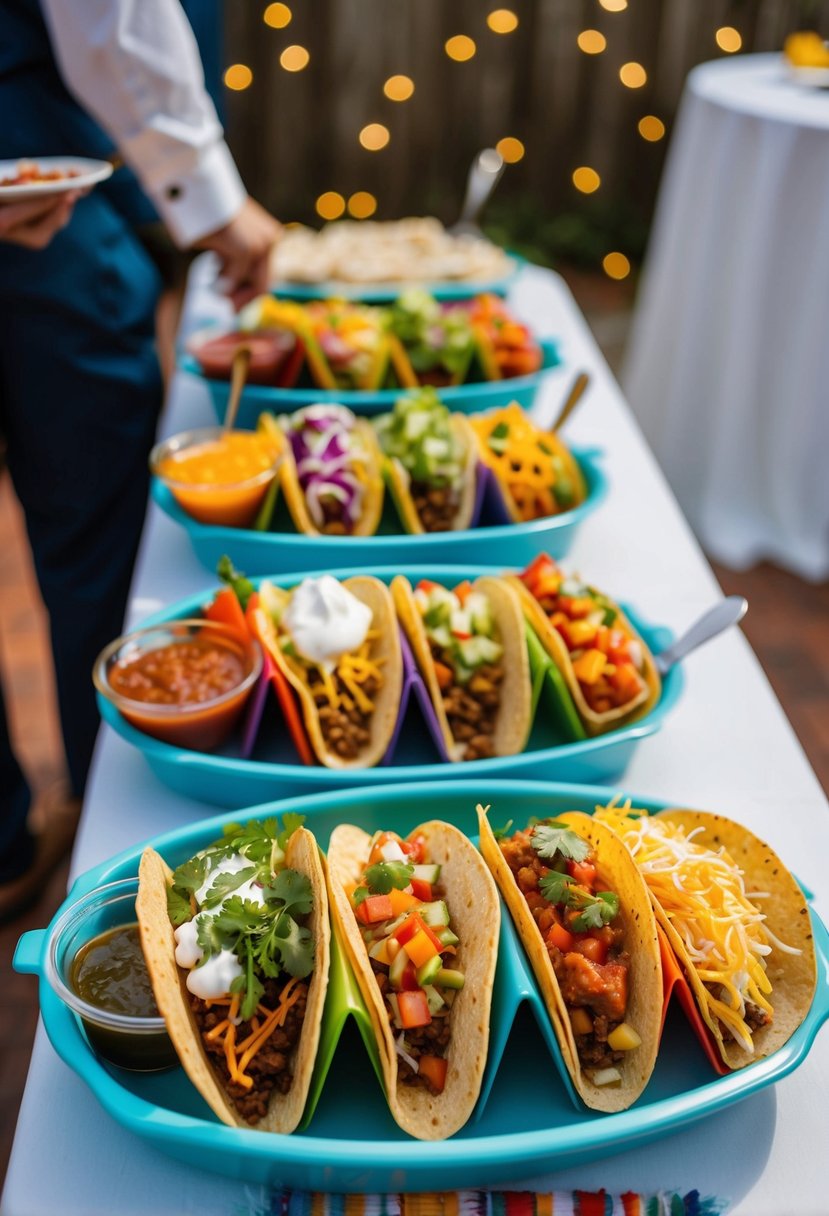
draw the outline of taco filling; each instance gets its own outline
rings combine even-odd
[[[349,390],[373,389],[380,386],[386,374],[390,354],[382,310],[335,300],[313,302],[307,305],[306,312],[314,333],[337,387]]]
[[[618,610],[608,598],[573,575],[566,576],[549,556],[542,554],[534,560],[519,577],[538,603],[552,626],[562,639],[571,659],[573,673],[588,709],[598,714],[619,710],[641,699],[647,688],[645,676],[645,656],[643,644],[620,626]]]
[[[457,429],[453,426],[451,413],[440,401],[433,388],[425,388],[398,398],[392,412],[377,419],[375,426],[381,447],[386,456],[399,461],[408,476],[408,491],[424,532],[450,531],[455,525],[462,501],[468,463],[467,449]]]
[[[403,346],[419,384],[440,387],[464,383],[476,350],[476,336],[470,322],[468,311],[463,306],[442,306],[432,295],[421,289],[413,289],[402,294],[393,304],[390,313],[391,331]]]
[[[331,535],[351,535],[362,518],[372,473],[372,459],[353,413],[344,406],[319,404],[300,409],[292,415],[279,417],[279,426],[289,441],[299,483],[312,523],[320,532]]]
[[[274,1091],[287,1095],[293,1082],[294,1057],[302,1030],[314,961],[314,941],[307,923],[314,904],[310,878],[285,866],[284,846],[294,824],[286,815],[286,830],[278,833],[276,821],[229,826],[221,838],[174,871],[167,898],[168,915],[174,927],[176,963],[184,974],[190,1006],[204,1051],[239,1117],[253,1126],[267,1115]]]
[[[528,327],[514,318],[500,297],[491,293],[478,295],[472,302],[469,315],[474,328],[483,336],[489,359],[495,364],[491,378],[508,378],[532,374],[540,369],[543,359],[541,348],[533,337]]]
[[[489,596],[464,582],[453,591],[433,582],[421,580],[414,593],[415,604],[420,615],[433,660],[435,674],[452,737],[459,746],[459,760],[476,760],[494,756],[497,720],[502,701],[501,686],[505,678],[504,652]]]
[[[407,1086],[424,1088],[434,1095],[441,1094],[445,1085],[452,1032],[452,1008],[457,992],[464,988],[464,973],[452,966],[459,940],[451,926],[451,912],[441,880],[441,865],[431,863],[425,836],[403,841],[395,832],[379,832],[373,837],[368,861],[357,884],[347,893],[384,1003],[397,1055],[398,1080]]]
[[[557,436],[537,427],[514,401],[507,407],[481,415],[470,420],[478,439],[481,458],[494,472],[516,519],[523,522],[556,515],[569,510],[583,502],[586,496],[586,487],[578,465]]]
[[[589,842],[556,820],[549,820],[499,840],[500,849],[542,935],[570,1020],[580,1064],[596,1085],[620,1084],[622,1078],[618,1066],[628,1053],[641,1045],[641,1037],[627,1020],[630,956],[625,948],[626,926],[620,912],[620,898],[615,892],[597,889],[599,882],[596,857]]]

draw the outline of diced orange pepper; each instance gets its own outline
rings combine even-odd
[[[581,620],[571,620],[561,626],[560,630],[564,636],[568,645],[571,650],[592,645],[597,633],[597,626],[587,621]]]
[[[599,679],[607,664],[607,657],[599,649],[587,649],[573,664],[573,670],[578,682],[585,684],[593,684]]]
[[[414,895],[398,889],[392,889],[389,893],[389,898],[391,903],[393,919],[401,915],[418,906],[421,901]]]
[[[416,968],[420,968],[439,952],[423,930],[419,930],[403,947],[409,958]]]
[[[573,935],[563,926],[556,922],[552,926],[547,936],[546,941],[548,945],[552,945],[556,947],[564,953],[572,950],[575,939]]]
[[[454,594],[456,595],[462,605],[464,604],[466,599],[472,590],[472,586],[468,579],[463,581],[454,588]]]
[[[421,1055],[418,1062],[420,1075],[427,1079],[432,1088],[438,1093],[442,1092],[445,1086],[448,1064],[447,1060],[440,1057]]]

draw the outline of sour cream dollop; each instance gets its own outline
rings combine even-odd
[[[333,671],[340,656],[361,646],[367,636],[372,620],[372,610],[329,574],[316,579],[305,579],[294,591],[281,623],[290,634],[298,652],[304,657],[318,664],[328,671]]]

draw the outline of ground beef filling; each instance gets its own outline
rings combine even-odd
[[[765,1010],[751,1002],[746,1001],[742,1017],[752,1035],[772,1021],[771,1017]],[[730,994],[718,984],[712,982],[703,984],[714,998],[726,1004],[730,1004]],[[730,1039],[734,1037],[730,1027],[720,1020],[720,1028],[725,1038]]]
[[[630,957],[623,948],[624,928],[620,917],[601,929],[592,931],[590,936],[598,938],[607,946],[606,963],[595,963],[576,950],[564,952],[545,940],[554,923],[561,923],[572,932],[571,922],[577,914],[568,909],[560,910],[541,894],[538,882],[550,871],[532,848],[529,829],[500,842],[501,849],[527,902],[544,941],[568,1011],[583,1009],[593,1022],[590,1033],[574,1035],[581,1065],[590,1070],[613,1066],[624,1059],[626,1053],[610,1049],[607,1044],[608,1035],[625,1020],[628,974]]]
[[[459,508],[459,494],[454,488],[448,485],[440,487],[432,486],[424,482],[412,482],[410,488],[413,502],[419,519],[424,531],[428,533],[441,532],[452,530]]]
[[[226,1007],[209,1008],[201,998],[191,995],[190,1002],[205,1048],[214,1070],[240,1116],[253,1126],[267,1114],[271,1096],[275,1090],[283,1094],[289,1091],[293,1078],[291,1058],[299,1038],[306,1010],[308,984],[300,981],[294,990],[300,995],[287,1013],[284,1027],[275,1029],[244,1070],[253,1081],[252,1089],[248,1089],[231,1081],[221,1040],[210,1041],[203,1036],[227,1016]],[[259,1004],[269,1009],[276,1009],[285,980],[270,980],[265,981],[265,992]],[[241,1042],[254,1030],[249,1021],[237,1026],[236,1041]]]
[[[311,683],[311,691],[319,710],[319,718],[324,741],[330,751],[345,760],[356,759],[369,744],[371,737],[371,715],[359,709],[340,677],[334,672],[332,678],[340,705],[336,708],[331,704],[322,683]],[[369,676],[360,685],[360,690],[372,701],[380,687],[377,677]]]
[[[320,531],[330,535],[348,535],[352,533],[353,526],[347,515],[345,504],[333,497],[324,497],[320,499],[320,505],[323,515],[323,521]]]
[[[494,737],[501,700],[501,686],[505,673],[502,663],[481,664],[465,685],[457,684],[454,679],[441,690],[444,706],[453,740],[466,745],[461,758],[468,761],[495,756]],[[451,671],[454,671],[451,660],[444,656],[444,650],[430,641],[433,658]]]

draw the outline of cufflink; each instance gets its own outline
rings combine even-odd
[[[183,188],[178,185],[171,185],[166,188],[165,193],[166,198],[171,201],[175,201],[181,197],[183,193]]]

